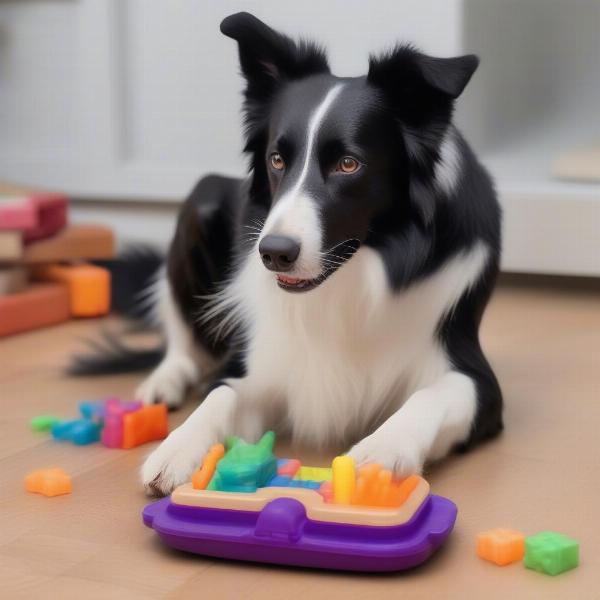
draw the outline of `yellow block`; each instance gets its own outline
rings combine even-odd
[[[354,494],[356,486],[356,477],[354,460],[348,456],[337,456],[332,463],[332,482],[334,503],[346,504],[350,504],[352,498]]]
[[[332,469],[325,467],[319,467],[301,466],[294,477],[294,479],[298,480],[307,481],[328,481],[332,479]]]

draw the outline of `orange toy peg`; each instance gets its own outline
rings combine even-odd
[[[225,455],[225,449],[223,445],[219,443],[212,446],[204,458],[201,467],[194,474],[192,480],[193,489],[205,490],[214,475],[218,461]]]

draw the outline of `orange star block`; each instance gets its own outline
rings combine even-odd
[[[25,479],[25,488],[27,492],[38,493],[50,497],[71,493],[72,489],[71,477],[61,468],[51,468],[45,469],[37,470],[27,475]]]

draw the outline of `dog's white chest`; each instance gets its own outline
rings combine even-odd
[[[297,437],[314,442],[346,439],[389,415],[416,389],[428,385],[449,368],[446,356],[437,339],[436,328],[442,316],[449,311],[482,268],[486,255],[478,246],[469,252],[455,257],[433,275],[401,292],[393,293],[389,288],[383,264],[377,252],[369,248],[361,248],[351,260],[318,288],[307,293],[291,294],[278,289],[272,275],[256,261],[248,261],[235,284],[239,295],[243,289],[248,329],[247,380],[251,388],[283,402],[292,432]]]

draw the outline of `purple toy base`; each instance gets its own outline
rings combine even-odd
[[[444,542],[453,528],[457,513],[456,506],[450,500],[430,494],[409,522],[402,525],[380,527],[319,522],[308,519],[304,507],[299,501],[289,498],[279,498],[270,502],[259,512],[252,512],[194,507],[173,504],[166,498],[146,506],[143,512],[143,522],[156,531],[165,544],[173,548],[202,555],[248,561],[341,570],[364,571],[398,571],[417,566],[427,560]]]

